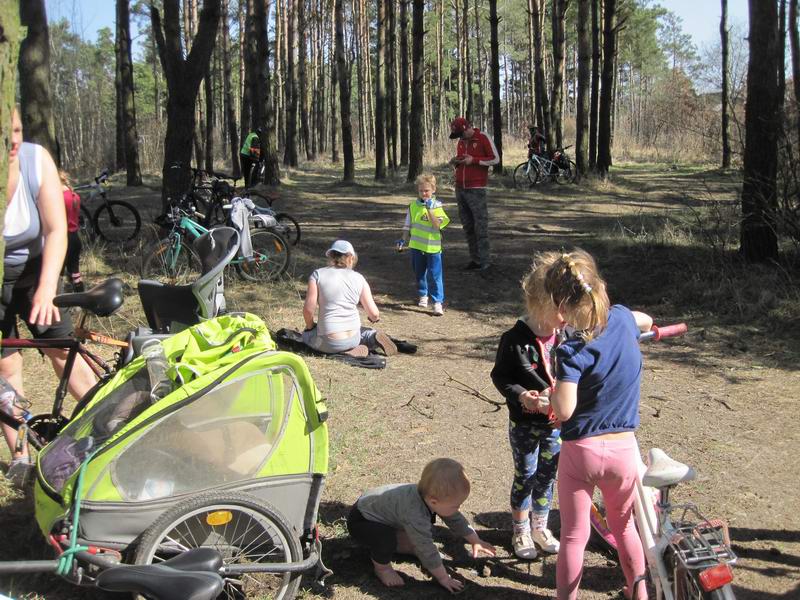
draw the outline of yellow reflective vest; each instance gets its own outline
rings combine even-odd
[[[424,202],[416,200],[409,205],[410,231],[409,247],[431,254],[438,253],[442,251],[441,241],[442,237],[440,230],[445,228],[449,222],[449,218],[441,207],[435,208],[433,211],[435,219],[441,219],[440,229],[436,229],[429,220],[428,211],[425,207]]]

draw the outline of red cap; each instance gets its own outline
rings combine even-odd
[[[470,127],[470,124],[466,118],[462,117],[457,117],[453,119],[450,125],[451,132],[449,138],[454,139],[461,137],[461,135],[466,129]]]

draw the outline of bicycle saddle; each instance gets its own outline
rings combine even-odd
[[[60,308],[80,307],[98,316],[103,317],[111,315],[123,304],[124,298],[122,293],[123,283],[119,278],[111,278],[93,287],[86,292],[61,294],[54,298],[54,305]]]
[[[221,592],[225,583],[218,573],[218,567],[212,571],[204,570],[185,570],[180,567],[196,565],[202,567],[222,562],[221,556],[213,550],[200,548],[189,551],[163,563],[152,565],[123,565],[100,572],[96,580],[96,586],[107,591],[140,593],[158,600],[214,600]],[[206,551],[216,554],[216,562],[209,556]]]
[[[670,458],[662,449],[654,448],[648,452],[648,467],[642,478],[642,485],[657,488],[672,486],[684,481],[689,481],[695,479],[696,474],[693,468]]]

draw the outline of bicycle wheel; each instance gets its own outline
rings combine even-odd
[[[264,162],[257,162],[253,167],[250,174],[250,179],[248,183],[248,187],[257,185],[263,182],[265,171],[265,166]]]
[[[602,502],[602,497],[595,489],[595,496],[590,507],[590,522],[592,529],[592,539],[598,549],[607,554],[616,555],[617,547],[616,541],[611,531],[605,516],[605,508]]]
[[[215,199],[210,204],[205,214],[204,225],[207,229],[209,229],[219,225],[226,224],[227,216],[223,207],[223,201]]]
[[[302,552],[299,540],[293,533],[291,526],[279,511],[260,499],[248,494],[233,492],[208,492],[195,495],[166,511],[143,533],[137,545],[134,560],[135,564],[157,564],[193,548],[208,547],[217,550],[223,558],[223,575],[225,587],[220,597],[225,599],[268,598],[275,600],[289,600],[294,598],[300,583],[300,573],[270,573],[258,572],[236,573],[236,565],[256,565],[260,563],[290,563],[302,560]]]
[[[289,244],[276,232],[269,230],[251,230],[251,241],[253,252],[252,258],[246,258],[237,263],[237,268],[241,277],[246,280],[260,282],[275,280],[287,270],[291,252]]]
[[[93,221],[90,211],[85,206],[81,205],[79,213],[78,232],[79,236],[84,243],[92,241],[95,236]]]
[[[148,279],[171,285],[182,285],[194,283],[202,274],[200,260],[194,250],[185,243],[171,236],[158,242],[150,253],[144,258],[141,275],[143,279]]]
[[[513,179],[516,189],[528,189],[534,184],[534,180],[531,177],[532,173],[535,169],[533,167],[529,167],[529,162],[527,161],[516,166],[513,173]]]
[[[293,217],[287,213],[277,213],[275,217],[282,230],[280,233],[290,244],[295,246],[299,243],[301,236],[301,230],[298,221]]]
[[[559,166],[558,171],[555,175],[555,179],[557,183],[561,184],[574,183],[577,172],[577,167],[573,161],[568,161],[567,166],[563,167]]]
[[[135,207],[127,202],[114,200],[101,205],[95,212],[93,222],[96,233],[105,241],[111,243],[122,243],[130,241],[138,236],[141,226],[141,218]]]

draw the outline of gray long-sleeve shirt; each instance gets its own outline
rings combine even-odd
[[[442,565],[441,557],[433,541],[432,526],[435,518],[417,489],[417,484],[390,484],[366,491],[357,501],[357,507],[365,518],[405,531],[412,543],[423,566],[430,571]],[[461,537],[465,537],[474,532],[467,520],[459,511],[448,517],[440,517],[452,532]]]

